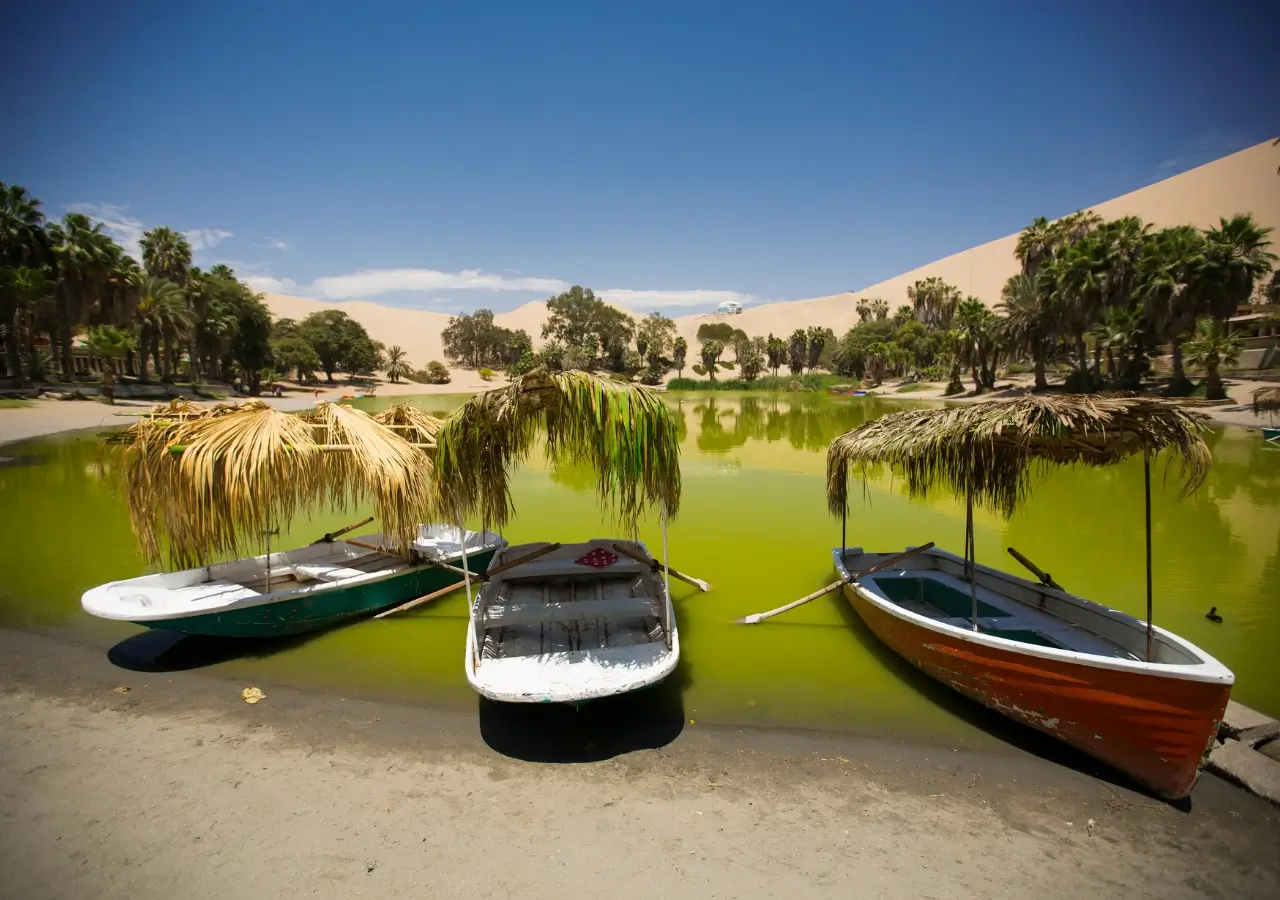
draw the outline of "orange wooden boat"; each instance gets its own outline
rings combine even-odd
[[[1148,624],[1139,619],[1054,588],[973,563],[974,577],[967,579],[965,559],[935,548],[902,560],[899,564],[850,583],[849,579],[891,556],[850,548],[832,551],[847,601],[882,642],[930,676],[991,709],[1055,737],[1115,767],[1160,796],[1175,800],[1189,793],[1227,705],[1234,676],[1223,664],[1178,636],[1153,625],[1151,663],[1147,659]]]

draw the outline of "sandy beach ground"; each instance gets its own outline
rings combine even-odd
[[[531,762],[495,751],[475,710],[436,710],[261,685],[267,699],[250,707],[239,698],[243,685],[191,672],[141,673],[114,668],[99,651],[38,634],[0,630],[0,896],[36,900],[100,898],[453,897],[591,898],[718,897],[1038,897],[1274,897],[1280,894],[1280,810],[1206,774],[1183,810],[1021,752],[987,756],[847,735],[754,731],[686,725],[676,741],[648,750],[641,734],[539,727],[524,715],[511,722],[512,737],[540,739],[538,753],[589,762]]]
[[[114,407],[94,401],[36,400],[30,407],[0,409],[0,445],[58,432],[99,427],[106,428],[128,423],[128,418],[116,414],[142,411],[156,403],[150,400],[119,400]],[[949,398],[943,396],[945,384],[935,383],[922,390],[899,393],[900,381],[894,380],[870,389],[869,393],[889,399],[964,402],[1014,396],[1030,391],[1034,379],[1029,374],[999,379],[997,391],[981,395],[965,394]],[[1225,383],[1232,403],[1226,406],[1196,407],[1216,422],[1256,429],[1271,423],[1267,415],[1255,416],[1250,405],[1253,389],[1273,383],[1241,379],[1226,379]],[[431,385],[408,382],[394,384],[379,382],[376,393],[379,397],[439,394],[468,394],[505,384],[507,380],[500,375],[486,383],[473,370],[453,369],[451,383],[443,385]],[[339,383],[332,386],[322,386],[318,395],[312,390],[293,388],[282,398],[265,397],[259,398],[288,411],[310,408],[318,400],[337,400],[360,389]],[[232,394],[228,401],[241,399]]]
[[[0,444],[9,443],[60,432],[98,427],[118,427],[129,422],[129,418],[116,414],[145,411],[160,401],[121,398],[113,407],[95,400],[81,401],[35,400],[26,408],[0,408]],[[451,369],[452,380],[449,384],[435,385],[406,382],[395,384],[383,381],[376,386],[378,397],[439,394],[468,394],[506,383],[500,375],[491,382],[484,382],[473,370]],[[259,399],[286,410],[299,410],[312,407],[318,399],[335,401],[359,391],[358,387],[339,382],[334,385],[321,385],[317,394],[314,388],[291,386],[283,398],[264,396]],[[224,401],[206,401],[205,405],[249,399],[230,393]]]

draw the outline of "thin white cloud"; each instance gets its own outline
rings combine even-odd
[[[1209,130],[1195,136],[1184,145],[1179,153],[1159,163],[1156,172],[1158,178],[1164,178],[1213,161],[1251,146],[1255,142],[1246,135],[1215,130]]]
[[[233,236],[232,232],[220,229],[194,229],[183,232],[191,246],[193,251],[197,252],[204,249],[211,249],[226,239]]]
[[[646,290],[610,289],[598,292],[603,299],[627,308],[636,309],[647,309],[699,305],[697,306],[715,307],[726,302],[737,302],[745,305],[755,298],[750,295],[728,290]]]
[[[102,224],[104,232],[111,236],[134,259],[141,261],[142,257],[140,242],[148,227],[140,220],[127,214],[127,208],[107,203],[78,203],[67,206],[68,210],[85,214],[93,220]],[[213,248],[226,239],[233,236],[232,232],[221,229],[204,228],[183,231],[194,252]]]
[[[66,208],[72,212],[79,212],[102,224],[103,230],[123,248],[127,254],[140,262],[142,258],[140,241],[146,229],[141,221],[127,214],[124,207],[103,203],[79,203],[70,205]]]
[[[557,279],[532,277],[511,277],[474,270],[465,270],[454,273],[418,268],[401,268],[397,269],[368,269],[345,275],[318,278],[308,288],[316,297],[338,300],[397,292],[433,292],[449,290],[480,290],[500,292],[513,291],[556,293],[566,290],[570,285]]]
[[[263,241],[259,242],[258,246],[283,252],[286,252],[293,248],[293,242],[271,237],[266,237]]]
[[[242,279],[253,291],[288,294],[294,291],[298,286],[296,282],[291,279],[262,274],[242,275]]]

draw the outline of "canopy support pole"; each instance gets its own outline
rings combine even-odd
[[[1152,541],[1151,500],[1150,460],[1149,454],[1144,453],[1145,534],[1146,576],[1146,658],[1148,662],[1153,661],[1153,627],[1152,623],[1153,611]]]
[[[842,509],[841,522],[841,564],[843,565],[847,550],[847,539],[846,535],[847,515],[847,499]]]
[[[278,530],[265,530],[264,533],[266,545],[266,578],[265,593],[271,594],[271,536],[278,533]]]
[[[663,552],[664,590],[666,597],[666,603],[664,607],[664,615],[666,619],[666,642],[669,650],[672,645],[672,639],[670,631],[671,617],[665,614],[672,604],[670,592],[670,579],[668,533],[665,503],[660,506],[660,513],[662,532]]]
[[[978,603],[976,595],[976,553],[973,518],[973,499],[971,493],[966,496],[966,526],[965,549],[965,564],[966,576],[969,582],[971,601],[971,621],[973,630],[978,632]]]
[[[471,580],[466,543],[466,532],[460,511],[455,513],[459,533],[462,556],[463,572],[469,613],[472,609],[473,601]],[[477,663],[482,653],[483,631],[482,619],[477,610],[476,621],[476,659]]]

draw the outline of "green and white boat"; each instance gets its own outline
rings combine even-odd
[[[465,532],[461,541],[458,527],[447,525],[421,525],[408,556],[379,551],[384,539],[379,534],[320,543],[291,550],[168,573],[147,575],[94,587],[82,596],[82,607],[92,615],[180,633],[234,637],[277,637],[327,628],[350,619],[371,614],[461,582],[461,575],[438,564],[461,568],[465,541],[467,571],[482,574],[496,551],[506,546],[506,541],[494,532]]]

